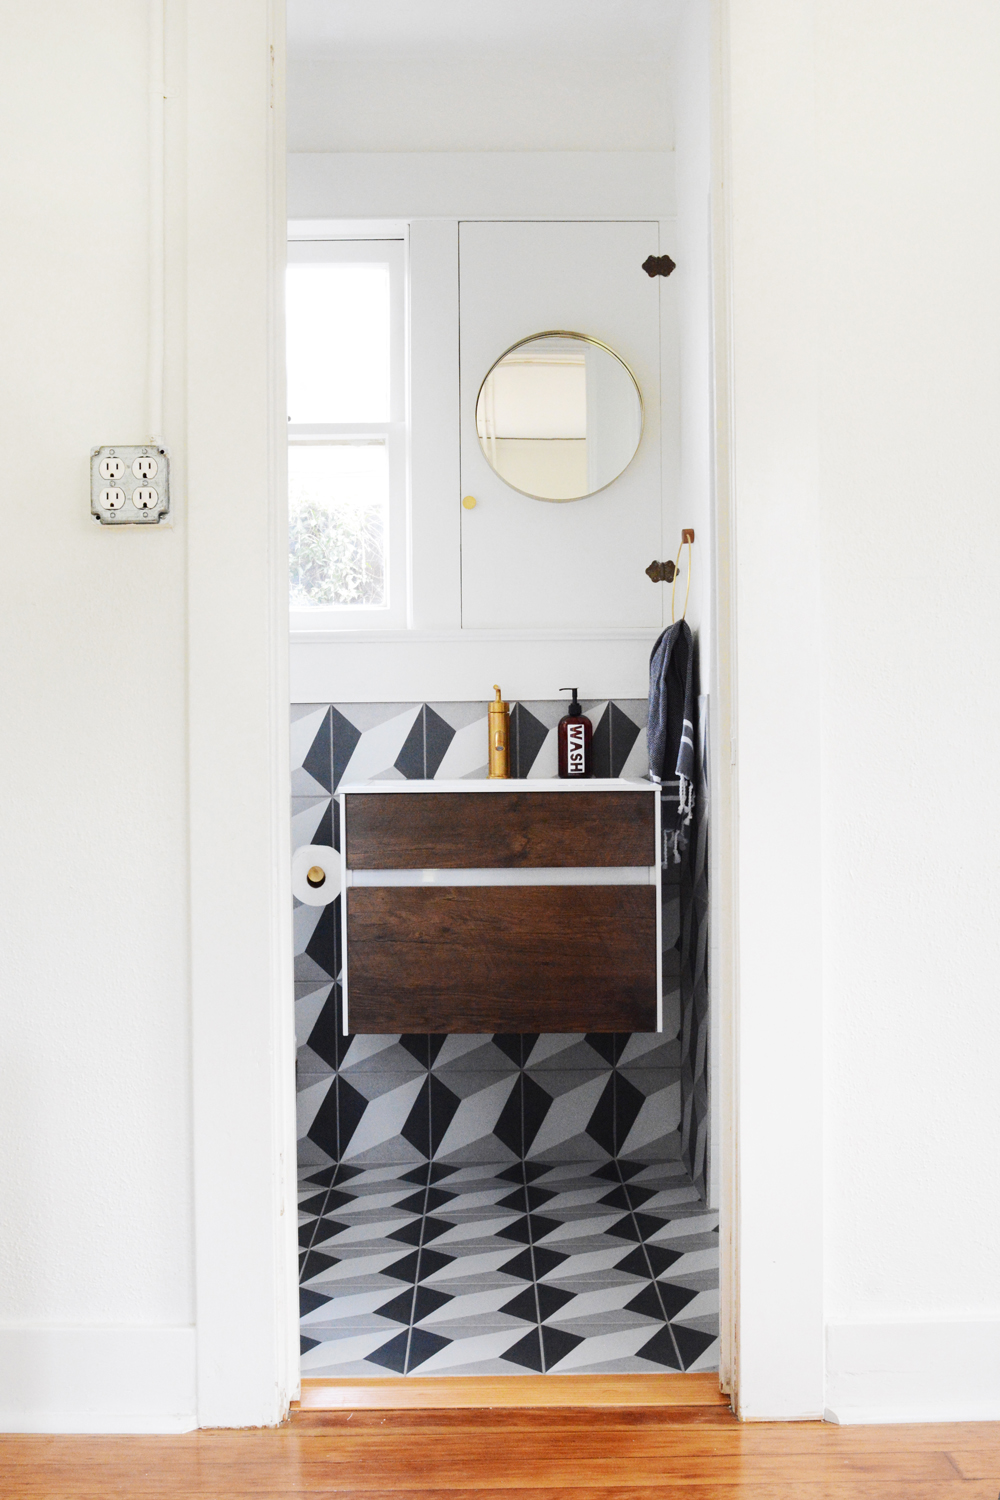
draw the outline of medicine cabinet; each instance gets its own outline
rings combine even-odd
[[[644,567],[660,550],[662,527],[660,280],[643,273],[642,262],[659,248],[659,224],[655,220],[623,222],[463,222],[459,227],[461,492],[476,504],[462,510],[462,625],[467,628],[655,628],[661,621],[659,591],[641,587]],[[512,404],[511,378],[538,382],[538,361],[547,354],[562,362],[560,387],[568,409],[559,425],[545,424],[528,390],[497,440],[497,399]],[[620,414],[607,438],[618,446],[605,462],[585,453],[587,429],[581,384],[588,374],[592,389],[600,376]],[[514,373],[519,350],[535,351],[537,366]],[[565,457],[546,465],[535,450],[558,447]],[[581,449],[576,477],[568,471],[573,449]],[[594,371],[585,371],[588,350]]]

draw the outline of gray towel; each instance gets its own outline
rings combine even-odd
[[[664,862],[679,862],[687,841],[686,830],[693,817],[696,764],[695,735],[696,698],[694,644],[690,628],[683,619],[664,630],[654,645],[650,659],[650,679],[647,736],[651,779],[662,785],[662,822],[664,838]]]

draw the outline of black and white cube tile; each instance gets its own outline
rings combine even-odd
[[[353,1168],[435,1162],[446,1166],[587,1163],[597,1166],[611,1161],[674,1162],[680,1158],[681,1093],[678,1038],[674,1035],[618,1034],[530,1036],[342,1036],[339,1024],[340,985],[300,986],[298,1076],[299,1163],[303,1166],[332,1166],[336,1161]]]
[[[660,1035],[344,1036],[341,1027],[339,905],[295,908],[295,940],[304,1375],[509,1373],[708,1369],[717,1365],[717,1223],[685,1170],[698,1124],[690,1072],[701,1031],[682,1018],[684,921],[693,910],[674,874],[664,904],[665,1030]],[[486,774],[487,707],[485,703],[300,705],[292,709],[293,843],[340,844],[334,791],[342,780],[478,779]],[[641,776],[645,771],[645,701],[583,705],[594,723],[595,774]],[[512,706],[513,772],[524,778],[556,773],[555,727],[566,705],[550,701]]]
[[[304,1176],[300,1217],[302,1373],[312,1377],[429,1374],[622,1373],[713,1369],[717,1366],[718,1290],[717,1214],[706,1209],[679,1162],[650,1165],[608,1163],[601,1166],[516,1164],[509,1166],[330,1168]]]

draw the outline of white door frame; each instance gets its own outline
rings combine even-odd
[[[298,1383],[292,955],[290,886],[287,649],[287,542],[281,276],[285,255],[284,6],[281,0],[213,0],[186,6],[186,346],[188,587],[191,954],[198,1422],[203,1426],[265,1426],[282,1420]]]
[[[716,142],[713,192],[716,392],[718,691],[713,715],[715,903],[720,959],[712,988],[722,1026],[723,1373],[742,1417],[786,1419],[819,1415],[823,1409],[820,861],[816,396],[807,242],[810,230],[812,12],[797,0],[713,0]],[[217,0],[188,8],[188,443],[192,978],[199,1421],[203,1425],[264,1425],[281,1420],[297,1391],[292,1013],[288,851],[287,620],[280,280],[284,243],[283,0]]]
[[[720,957],[712,1001],[721,1008],[722,1062],[723,1377],[744,1420],[790,1420],[822,1416],[824,1375],[822,1192],[822,964],[821,935],[820,592],[814,287],[810,254],[813,237],[812,10],[800,0],[713,0],[714,104],[713,257],[715,336],[718,701],[713,715],[716,764],[713,833],[719,844],[712,922],[717,925]]]

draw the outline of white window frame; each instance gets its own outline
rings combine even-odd
[[[390,280],[390,419],[376,423],[287,424],[289,445],[328,443],[332,440],[382,439],[386,444],[389,468],[388,541],[386,552],[386,602],[382,605],[299,606],[290,608],[291,633],[337,630],[375,631],[406,628],[409,610],[409,426],[407,364],[406,238],[401,234],[385,237],[368,236],[347,230],[339,235],[333,233],[289,235],[288,263],[386,264]]]

